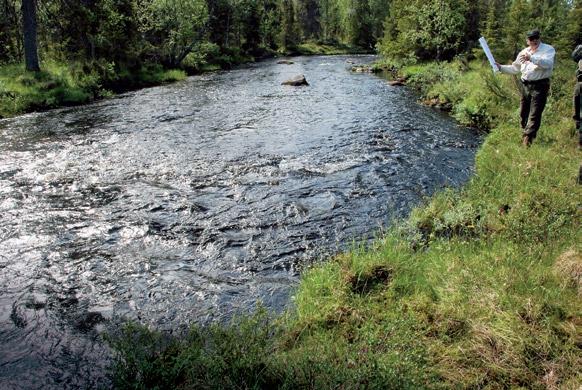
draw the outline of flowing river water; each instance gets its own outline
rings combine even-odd
[[[391,86],[379,76],[349,72],[350,62],[369,63],[373,56],[299,57],[289,66],[270,60],[226,72],[201,75],[174,84],[133,92],[85,106],[37,113],[0,121],[0,389],[109,387],[106,370],[111,352],[101,340],[102,334],[128,318],[162,330],[175,330],[191,322],[226,321],[232,314],[251,311],[258,300],[275,312],[286,308],[303,266],[350,247],[355,240],[366,240],[440,187],[461,185],[469,179],[480,137],[440,112],[417,104],[413,91]],[[282,80],[305,73],[310,87],[281,86]]]

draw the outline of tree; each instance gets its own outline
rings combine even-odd
[[[25,63],[26,70],[36,72],[40,71],[38,56],[37,39],[36,0],[22,0],[22,12],[23,28]]]
[[[372,35],[370,19],[370,10],[368,0],[340,0],[339,2],[340,6],[343,36],[344,40],[350,44],[361,47],[366,48],[370,47],[372,42]]]
[[[577,45],[582,43],[582,0],[576,0],[573,4],[568,13],[562,35],[561,40],[563,42],[562,46],[568,51],[572,49]]]
[[[569,0],[546,0],[542,1],[530,2],[531,12],[534,19],[534,26],[542,31],[542,40],[553,43],[560,35],[564,29],[564,22],[567,18],[569,9]]]
[[[279,47],[284,49],[295,48],[300,40],[300,31],[295,16],[296,14],[293,0],[280,0],[279,5],[280,24]]]
[[[0,0],[0,63],[17,61],[22,58],[22,37],[20,33],[20,30],[17,1],[13,0]]]
[[[467,37],[466,27],[467,23],[466,17],[468,6],[464,0],[434,0],[427,2],[420,0],[398,0],[392,3],[389,19],[386,24],[386,34],[381,46],[384,53],[396,57],[412,57],[424,59],[448,60],[460,52]]]
[[[372,36],[373,41],[375,42],[382,38],[384,30],[383,24],[385,20],[389,13],[390,4],[390,0],[369,0],[370,14],[370,25]]]
[[[208,31],[210,41],[224,47],[228,47],[229,43],[229,38],[232,21],[232,9],[228,0],[207,0],[208,23],[207,21]]]
[[[163,65],[174,68],[179,66],[187,55],[199,44],[206,31],[208,16],[207,3],[203,0],[146,0],[141,11],[141,24],[140,28],[150,43],[160,55],[160,61]]]
[[[513,0],[507,15],[507,26],[505,29],[505,46],[508,50],[508,54],[511,58],[515,58],[517,54],[522,49],[525,44],[525,33],[533,27],[533,24],[529,8],[526,0]]]
[[[265,48],[271,50],[276,50],[279,31],[278,5],[276,0],[263,0],[263,4],[261,8],[261,15],[259,29],[261,40],[260,45]]]
[[[336,0],[319,0],[320,27],[321,29],[321,38],[327,42],[337,41],[340,34],[340,19],[338,1]]]
[[[320,34],[319,8],[317,0],[297,0],[297,5],[296,9],[297,13],[297,19],[301,28],[304,38],[309,39],[318,39]]]
[[[482,33],[488,41],[493,51],[499,50],[503,50],[503,27],[505,24],[505,19],[507,12],[507,7],[506,0],[490,0],[488,6],[486,13],[486,17],[484,20]]]

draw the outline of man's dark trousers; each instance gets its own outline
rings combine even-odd
[[[522,126],[524,136],[528,136],[531,142],[536,136],[541,124],[542,114],[546,104],[550,87],[550,80],[547,78],[542,80],[530,81],[522,81],[524,87],[521,99],[520,106],[521,128]]]
[[[582,121],[581,117],[582,115],[581,110],[581,106],[582,82],[578,81],[575,87],[573,101],[574,111],[574,115],[573,117],[575,121],[575,126],[579,133],[578,138],[579,136],[579,147],[582,147],[582,128],[581,121]],[[581,167],[581,173],[582,171],[582,165]]]
[[[573,117],[576,123],[576,125],[577,129],[582,130],[580,127],[581,115],[581,113],[580,108],[581,104],[582,82],[577,82],[576,86],[575,87],[573,101],[574,111],[574,115]]]

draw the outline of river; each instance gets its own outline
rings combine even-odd
[[[226,321],[232,314],[249,312],[258,301],[276,313],[286,308],[302,268],[375,235],[395,218],[402,217],[424,197],[445,186],[460,186],[471,177],[476,150],[481,140],[474,130],[460,127],[445,114],[417,103],[415,94],[406,88],[389,86],[383,77],[349,72],[350,64],[372,62],[372,56],[294,57],[294,64],[285,65],[269,60],[225,72],[200,75],[173,84],[132,92],[88,105],[0,120],[0,389],[55,389],[108,387],[107,368],[110,352],[101,339],[103,333],[129,318],[165,331],[177,330],[191,322]],[[282,80],[303,73],[311,85],[304,87],[281,86]]]

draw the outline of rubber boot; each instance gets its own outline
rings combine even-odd
[[[524,134],[522,138],[522,145],[525,147],[529,147],[531,145],[532,141],[532,139],[530,135]]]

